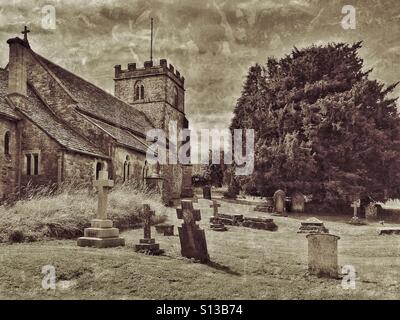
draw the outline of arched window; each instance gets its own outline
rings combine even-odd
[[[126,159],[126,161],[124,163],[123,182],[129,181],[130,179],[130,173],[131,167],[130,158],[127,154]]]
[[[178,91],[177,87],[174,87],[174,106],[178,107],[179,100]]]
[[[144,99],[144,86],[142,82],[140,80],[136,82],[134,90],[134,101],[140,100]]]
[[[96,180],[100,179],[99,178],[99,174],[103,167],[102,163],[101,162],[97,162],[96,167]]]
[[[142,182],[146,183],[145,182],[145,178],[148,176],[149,167],[147,161],[148,160],[145,160],[144,165],[142,169]]]
[[[144,87],[142,84],[141,87],[140,97],[143,101],[145,93],[144,91]]]
[[[4,154],[6,155],[10,155],[10,133],[8,130],[5,134],[4,139]]]

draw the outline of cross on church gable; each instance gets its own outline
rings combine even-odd
[[[24,36],[24,40],[27,40],[27,34],[31,31],[26,27],[28,26],[24,26],[24,30],[21,32]]]

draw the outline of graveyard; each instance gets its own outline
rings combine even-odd
[[[223,200],[219,194],[213,194],[214,203],[198,194],[195,201],[189,201],[183,206],[165,208],[167,218],[162,229],[145,223],[145,227],[119,231],[119,236],[124,239],[125,245],[111,248],[81,247],[77,245],[77,239],[40,241],[28,243],[0,244],[0,299],[203,299],[399,299],[399,282],[400,276],[398,251],[400,247],[400,237],[393,235],[378,235],[378,229],[382,227],[379,221],[357,226],[347,223],[351,217],[335,218],[322,214],[317,217],[332,234],[341,238],[337,241],[339,274],[342,266],[349,265],[354,266],[356,273],[355,288],[343,288],[341,276],[335,278],[314,276],[308,270],[307,234],[298,232],[302,221],[311,217],[307,214],[281,216],[255,211],[256,203],[245,203]],[[206,240],[208,258],[203,261],[183,256],[178,228],[185,222],[196,225],[193,230],[199,230]],[[215,207],[221,216],[244,216],[243,221],[273,221],[276,226],[272,231],[244,225],[223,223],[225,231],[211,230],[222,221],[216,220]],[[41,285],[43,275],[40,269],[45,265],[54,265],[56,272],[56,288],[44,290]],[[155,254],[141,250],[140,244],[147,244],[163,251]],[[160,213],[151,206],[144,210],[145,220]],[[163,233],[173,225],[173,235],[169,232]],[[385,227],[394,227],[389,223],[385,223]],[[195,214],[188,218],[189,211]]]

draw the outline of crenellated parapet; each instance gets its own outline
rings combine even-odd
[[[162,59],[159,61],[159,65],[154,65],[153,61],[145,61],[143,67],[138,67],[136,63],[129,63],[126,69],[122,69],[121,65],[115,65],[115,80],[119,80],[133,78],[140,78],[150,76],[163,75],[167,75],[183,88],[185,83],[185,79],[177,69],[176,71],[172,64],[168,64],[166,59]]]

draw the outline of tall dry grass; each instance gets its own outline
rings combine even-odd
[[[83,235],[83,229],[90,226],[90,221],[95,217],[97,209],[97,196],[96,191],[70,182],[57,189],[51,186],[36,188],[27,188],[24,199],[9,205],[0,206],[0,242],[27,242],[51,239],[72,239]],[[138,227],[142,221],[139,215],[144,202],[149,204],[156,213],[156,217],[152,220],[155,224],[166,220],[165,214],[166,209],[162,204],[160,195],[154,193],[138,185],[123,185],[113,188],[109,195],[109,199],[107,211],[109,218],[114,221],[114,226],[123,229]]]

